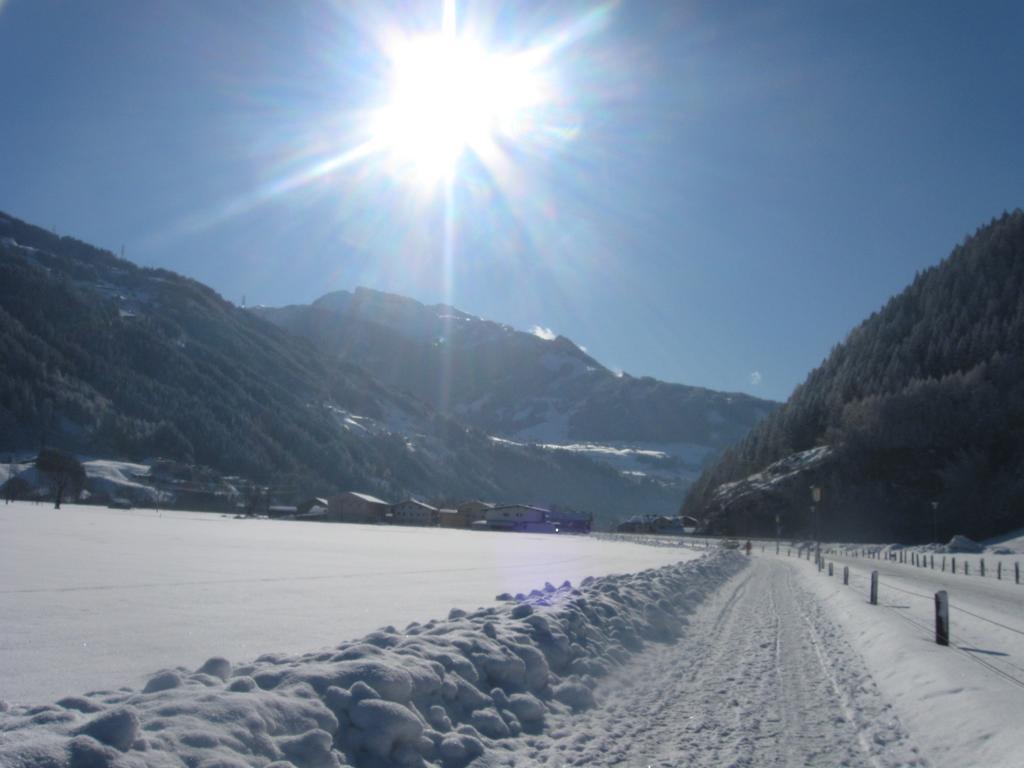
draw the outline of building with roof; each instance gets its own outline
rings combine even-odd
[[[438,508],[415,499],[408,499],[392,506],[389,519],[391,523],[398,525],[431,526],[437,526],[439,522],[439,512]]]
[[[451,509],[443,508],[438,510],[438,525],[443,528],[469,528],[471,521],[467,514],[457,509]]]
[[[460,503],[455,510],[465,516],[467,526],[471,525],[476,522],[485,520],[487,511],[493,509],[496,505],[492,503],[478,500],[471,500]]]
[[[331,522],[364,523],[383,523],[391,509],[390,503],[368,494],[350,491],[327,498],[327,520]]]
[[[476,525],[476,527],[484,527],[494,530],[524,531],[544,527],[548,511],[544,509],[527,505],[505,505],[487,509],[485,516],[485,526]]]

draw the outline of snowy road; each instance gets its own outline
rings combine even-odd
[[[862,661],[814,597],[801,584],[796,563],[754,557],[750,565],[696,612],[681,642],[651,650],[598,689],[599,708],[552,726],[550,734],[533,739],[531,758],[544,765],[767,766],[901,766],[926,764],[871,678]]]

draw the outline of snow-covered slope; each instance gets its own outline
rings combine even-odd
[[[741,437],[776,404],[747,396],[613,373],[567,338],[547,333],[528,333],[471,315],[446,305],[427,306],[411,299],[358,287],[354,292],[340,291],[323,296],[311,305],[253,310],[276,324],[310,339],[324,354],[357,363],[391,386],[409,391],[441,410],[500,439],[585,455],[637,476],[651,476],[685,489],[707,460]],[[643,460],[623,466],[622,458],[629,452]]]
[[[155,488],[151,481],[149,464],[103,459],[86,459],[81,462],[85,473],[85,483],[80,497],[84,500],[121,500],[134,503],[157,504],[173,500],[172,496]],[[21,492],[17,495],[49,501],[52,497],[52,491],[45,475],[36,469],[34,457],[22,457],[17,461],[0,464],[0,487],[11,479],[15,479]]]
[[[717,486],[704,509],[704,525],[709,532],[725,535],[772,536],[779,532],[786,536],[813,526],[808,488],[826,477],[835,454],[831,446],[820,446],[791,454],[744,478]]]

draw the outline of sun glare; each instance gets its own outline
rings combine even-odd
[[[529,127],[531,110],[544,102],[544,83],[534,57],[527,54],[507,55],[492,53],[469,41],[447,34],[406,40],[396,45],[391,57],[392,73],[387,103],[375,116],[373,128],[374,139],[389,152],[401,171],[409,172],[422,182],[433,183],[451,174],[463,153],[470,150],[482,155],[500,138],[514,138]]]

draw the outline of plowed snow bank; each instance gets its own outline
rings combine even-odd
[[[234,670],[225,659],[211,659],[198,671],[168,670],[152,678],[143,691],[98,692],[40,707],[15,707],[0,716],[0,764],[14,767],[193,766],[214,767],[292,765],[298,767],[411,765],[464,766],[475,760],[491,765],[513,762],[521,746],[520,734],[543,732],[547,716],[589,709],[596,681],[649,644],[677,639],[696,605],[747,564],[745,557],[723,551],[699,560],[635,574],[588,579],[576,590],[567,584],[504,600],[504,604],[468,613],[454,609],[446,620],[411,625],[401,632],[389,627],[332,650],[299,656],[268,656]]]

